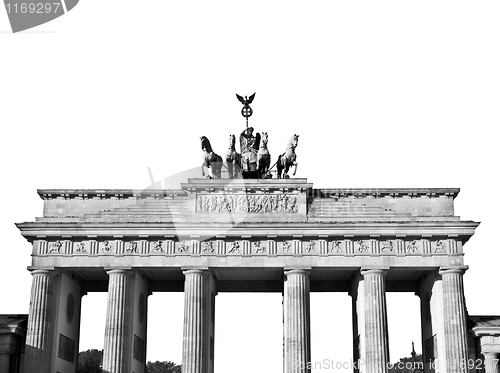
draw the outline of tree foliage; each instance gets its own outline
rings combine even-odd
[[[169,361],[159,362],[161,361],[157,361],[155,362],[148,362],[146,368],[146,373],[181,373],[181,366]]]
[[[103,350],[92,349],[92,350],[83,351],[79,353],[78,362],[77,373],[101,373]],[[151,361],[146,364],[146,373],[181,373],[181,366],[169,361],[165,361],[161,362],[160,361],[152,362]]]
[[[93,349],[91,350],[83,351],[79,353],[78,362],[77,373],[101,373],[101,368],[103,352],[102,350]]]
[[[408,357],[400,358],[399,362],[395,363],[392,363],[392,367],[389,368],[389,373],[421,373],[424,371],[423,366],[423,359],[421,354],[417,354],[413,357]]]

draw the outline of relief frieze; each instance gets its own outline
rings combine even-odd
[[[363,252],[368,252],[369,247],[365,242],[364,240],[358,240],[356,242],[358,246],[358,252],[362,253]]]
[[[214,253],[215,250],[213,246],[213,242],[211,241],[203,241],[202,246],[202,253],[206,254],[210,254]]]
[[[83,242],[81,242],[76,245],[76,252],[79,253],[85,253],[87,252],[85,248],[85,243]]]
[[[394,252],[394,245],[392,241],[390,240],[386,240],[388,241],[382,241],[381,244],[381,251],[384,252]]]
[[[447,252],[446,245],[442,242],[444,241],[438,240],[436,243],[436,247],[434,252],[437,253],[445,253]]]
[[[241,252],[239,243],[236,241],[235,241],[230,244],[229,249],[227,252],[230,254],[236,253],[240,254]]]
[[[415,253],[419,252],[417,245],[417,241],[415,240],[413,240],[409,242],[406,247],[406,252],[409,253]]]
[[[177,251],[179,252],[177,253],[185,254],[189,253],[189,248],[188,244],[184,241],[182,241],[181,243],[180,241],[179,247]]]
[[[107,240],[106,240],[102,243],[101,248],[101,252],[106,253],[112,253],[113,251],[113,247],[109,241]]]
[[[119,256],[123,255],[158,256],[173,256],[177,255],[198,256],[218,255],[257,256],[363,256],[367,255],[398,256],[416,256],[451,255],[463,253],[461,242],[453,239],[414,239],[398,238],[388,239],[326,238],[308,239],[298,238],[288,239],[274,238],[250,239],[246,237],[244,239],[228,240],[214,239],[200,240],[196,239],[177,241],[172,239],[130,240],[97,240],[91,239],[82,241],[62,240],[51,241],[41,240],[36,241],[34,255],[67,256],[95,256],[104,255]]]
[[[261,241],[258,241],[254,243],[255,254],[261,253],[265,253],[266,251],[266,247],[263,245],[262,245]]]
[[[59,240],[57,241],[51,245],[51,250],[50,248],[49,254],[56,253],[60,254],[61,252],[61,248],[63,245],[63,243]]]
[[[202,213],[298,213],[298,196],[290,194],[278,194],[232,195],[198,195],[196,201],[196,211]]]
[[[334,240],[333,242],[332,240],[331,247],[332,247],[331,250],[332,253],[342,253],[342,249],[341,244],[342,242],[338,240]]]
[[[126,252],[130,254],[136,254],[138,253],[137,248],[138,248],[138,244],[137,241],[133,241],[128,243],[128,248],[127,246]]]
[[[316,242],[314,240],[310,240],[312,241],[307,242],[305,247],[305,251],[309,253],[314,252],[316,252],[315,248],[316,246]]]
[[[153,251],[160,253],[164,253],[163,244],[163,243],[160,239],[159,241],[155,241],[153,244]]]

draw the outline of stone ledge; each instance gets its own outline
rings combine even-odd
[[[148,198],[161,199],[187,195],[186,190],[193,189],[206,191],[212,189],[222,190],[244,188],[267,190],[272,189],[309,189],[309,197],[332,198],[342,198],[351,196],[360,197],[370,196],[376,198],[391,197],[395,198],[406,197],[427,197],[431,198],[443,196],[455,198],[460,193],[460,188],[328,188],[312,189],[312,183],[307,183],[307,179],[273,179],[261,180],[237,179],[233,180],[219,179],[190,179],[189,183],[182,185],[184,190],[176,189],[105,189],[37,189],[39,196],[44,200],[57,198],[68,199],[87,199],[96,198],[100,199],[111,198],[121,199],[128,198]]]
[[[57,198],[66,199],[110,199],[112,198],[117,199],[136,198],[134,199],[149,198],[158,199],[173,198],[181,196],[186,197],[186,192],[182,190],[147,189],[139,190],[141,189],[38,189],[37,192],[42,200],[48,200]]]
[[[330,198],[343,198],[351,196],[358,197],[366,197],[370,196],[375,198],[394,197],[392,198],[411,197],[409,198],[424,197],[434,198],[443,196],[454,198],[459,194],[461,188],[320,188],[320,189],[311,189],[311,197]]]

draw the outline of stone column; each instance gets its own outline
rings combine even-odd
[[[130,351],[130,326],[132,310],[130,304],[130,288],[129,284],[130,280],[129,276],[133,274],[131,270],[115,269],[107,272],[109,276],[107,312],[106,317],[104,347],[102,371],[108,373],[129,373]]]
[[[467,372],[467,361],[468,357],[467,336],[465,302],[463,290],[463,274],[467,268],[442,268],[439,272],[442,278],[443,294],[443,313],[444,327],[446,368],[447,373],[452,373]]]
[[[0,372],[9,372],[10,362],[10,353],[4,352],[0,352]]]
[[[33,372],[48,373],[51,369],[51,358],[54,354],[53,347],[53,330],[54,326],[53,313],[53,278],[56,272],[52,270],[35,270],[31,272],[33,277],[27,329],[25,356],[25,372]]]
[[[498,355],[498,353],[494,352],[483,352],[484,358],[485,373],[500,373]]]
[[[207,322],[207,298],[208,270],[204,269],[191,269],[183,272],[185,276],[185,286],[184,290],[185,296],[183,337],[182,370],[183,373],[207,373],[208,369],[207,364],[208,351],[207,340],[208,327]]]
[[[388,270],[382,269],[362,269],[361,274],[363,276],[364,286],[365,327],[365,357],[366,373],[386,373],[389,360],[389,345],[388,340],[387,315],[385,289],[385,276]]]
[[[299,373],[310,372],[311,351],[310,350],[310,287],[309,270],[299,269],[285,270],[284,295],[284,373]]]

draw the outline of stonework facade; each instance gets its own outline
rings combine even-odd
[[[23,236],[33,243],[33,283],[26,346],[26,367],[41,372],[74,372],[78,348],[81,297],[89,291],[108,291],[103,370],[107,372],[144,372],[147,340],[147,300],[152,291],[185,291],[185,310],[182,366],[185,373],[213,373],[215,302],[217,293],[225,291],[255,291],[282,292],[284,297],[284,373],[307,372],[310,359],[310,291],[350,292],[353,306],[353,358],[366,361],[359,369],[360,373],[386,372],[389,355],[386,304],[386,291],[414,291],[421,299],[422,328],[424,359],[429,362],[439,360],[439,367],[425,370],[440,373],[464,372],[469,369],[456,361],[467,360],[468,342],[463,284],[464,265],[463,246],[472,235],[478,224],[455,217],[453,203],[459,189],[316,189],[304,179],[272,180],[221,180],[191,179],[178,190],[40,190],[39,194],[44,201],[44,214],[34,222],[17,224]]]

